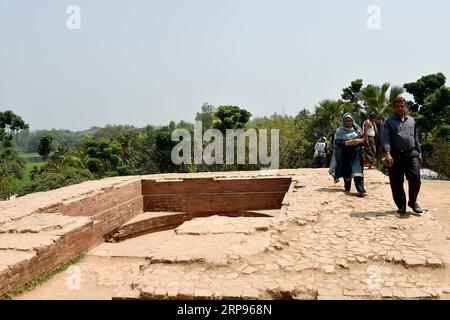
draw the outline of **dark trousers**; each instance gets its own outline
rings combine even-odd
[[[361,193],[365,193],[366,192],[364,186],[364,177],[354,177],[354,181],[357,192]],[[349,191],[351,190],[352,178],[344,178],[345,187],[345,191]]]
[[[406,176],[409,186],[409,200],[408,205],[412,206],[416,204],[421,185],[420,164],[418,157],[410,154],[402,155],[393,155],[393,166],[389,170],[389,176],[391,188],[394,200],[398,208],[406,207],[406,195],[404,189],[404,177]]]
[[[326,168],[326,157],[324,157],[318,156],[316,159],[316,168]]]

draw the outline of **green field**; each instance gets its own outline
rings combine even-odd
[[[20,153],[20,156],[26,160],[26,165],[24,169],[23,174],[21,179],[16,179],[14,182],[13,187],[14,193],[18,192],[23,186],[30,182],[30,173],[35,165],[39,168],[43,166],[44,162],[38,153]]]

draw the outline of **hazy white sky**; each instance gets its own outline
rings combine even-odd
[[[76,130],[109,123],[142,126],[149,124],[167,124],[172,120],[192,121],[204,101],[216,105],[233,104],[246,108],[255,115],[269,115],[275,112],[294,115],[303,107],[312,109],[319,100],[339,98],[341,89],[358,77],[369,83],[389,82],[397,84],[414,81],[425,74],[441,72],[450,77],[450,2],[440,0],[414,1],[362,0],[330,1],[270,0],[136,0],[132,1],[106,0],[0,0],[0,110],[10,109],[22,116],[32,129],[61,128]],[[68,15],[65,10],[73,3],[81,8],[81,29],[70,31],[66,26]],[[367,7],[377,4],[381,10],[381,30],[370,30],[367,26]]]

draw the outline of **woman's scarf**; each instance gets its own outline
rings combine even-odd
[[[356,139],[362,135],[362,129],[357,125],[355,123],[354,119],[350,113],[348,113],[344,115],[342,120],[343,124],[337,130],[335,136],[335,140],[333,141],[339,140],[340,142],[344,142],[350,140]],[[353,126],[349,127],[345,126],[345,121],[350,118],[353,122]]]
[[[342,125],[337,130],[334,139],[334,144],[332,160],[331,160],[329,173],[333,176],[335,182],[337,183],[342,176],[343,151],[345,146],[345,142],[351,140],[357,139],[362,137],[363,133],[361,127],[355,124],[354,119],[350,113],[348,113],[343,116],[342,121]],[[352,176],[362,174],[362,166],[360,162],[356,156],[355,161],[352,165]],[[352,119],[353,123],[352,127],[347,127],[345,124],[345,120]],[[357,145],[353,151],[357,153],[361,151],[361,147]]]

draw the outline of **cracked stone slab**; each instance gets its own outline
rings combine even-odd
[[[28,260],[36,256],[36,252],[31,251],[27,251],[5,250],[0,250],[0,270],[5,267],[9,267],[21,262],[24,261]]]
[[[43,248],[51,246],[59,237],[46,234],[32,233],[21,234],[13,233],[2,233],[0,236],[0,250],[8,250],[31,251],[37,251]]]
[[[270,245],[270,237],[255,235],[250,236],[241,234],[236,234],[231,237],[227,235],[220,234],[218,235],[193,236],[187,235],[177,236],[169,239],[158,247],[150,251],[147,257],[153,263],[163,262],[168,263],[176,263],[182,258],[182,262],[196,262],[200,261],[209,262],[215,264],[225,264],[231,260],[239,260],[241,257],[263,253]]]
[[[8,222],[0,226],[0,233],[37,233],[47,231],[59,230],[69,225],[77,222],[77,217],[71,217],[56,213],[52,214],[34,214],[30,215],[18,220]]]
[[[217,216],[205,218],[196,218],[186,222],[174,230],[177,235],[197,235],[220,234],[232,233],[233,234],[251,234],[260,231],[268,231],[275,222],[274,218],[256,218],[238,217],[236,218]]]

